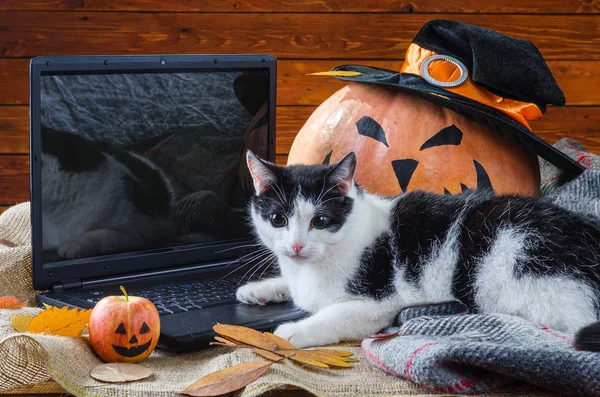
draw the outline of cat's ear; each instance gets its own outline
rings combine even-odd
[[[247,165],[253,180],[254,187],[257,195],[264,194],[272,186],[277,183],[277,175],[274,170],[275,165],[269,162],[263,160],[256,156],[252,151],[248,150],[246,156]]]
[[[354,184],[354,177],[357,161],[356,156],[354,152],[350,152],[340,161],[332,166],[330,167],[332,168],[327,177],[330,182],[339,186],[342,195],[346,195],[350,191]]]

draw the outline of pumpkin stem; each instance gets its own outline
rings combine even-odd
[[[120,286],[120,288],[123,293],[125,297],[127,302],[129,302],[129,298],[127,293],[124,287],[122,286]]]

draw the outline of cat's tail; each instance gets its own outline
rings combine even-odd
[[[597,322],[584,327],[578,331],[575,337],[574,345],[577,350],[588,351],[600,352],[600,322]]]

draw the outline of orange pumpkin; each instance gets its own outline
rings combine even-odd
[[[88,325],[90,341],[94,350],[100,358],[106,362],[118,362],[137,363],[143,361],[150,355],[157,345],[160,333],[160,321],[157,309],[150,301],[144,298],[127,295],[123,288],[124,296],[109,296],[104,298],[97,303],[92,311]]]
[[[354,83],[339,90],[316,109],[296,136],[288,156],[288,164],[316,164],[339,161],[349,152],[354,151],[359,159],[355,180],[370,192],[388,196],[411,190],[424,190],[440,194],[458,194],[468,189],[491,188],[497,194],[539,195],[540,183],[540,174],[537,156],[525,148],[482,125],[417,96],[371,84]]]

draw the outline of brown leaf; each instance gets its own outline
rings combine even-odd
[[[219,342],[221,342],[221,344],[233,347],[247,347],[244,345],[238,344],[233,341],[217,336],[215,336],[214,339]]]
[[[29,325],[28,330],[31,333],[41,333],[53,335],[68,336],[79,336],[81,332],[86,326],[89,320],[91,310],[84,310],[72,309],[65,307],[59,309],[55,307],[50,307],[45,310],[34,317]]]
[[[30,324],[33,319],[33,317],[27,315],[19,314],[12,317],[12,325],[15,330],[22,333],[28,331],[29,327]]]
[[[215,332],[225,337],[234,341],[239,342],[255,347],[270,351],[277,350],[278,346],[272,339],[260,332],[252,329],[240,326],[220,324],[216,324],[213,328]]]
[[[16,308],[27,307],[28,305],[28,301],[20,302],[18,298],[14,296],[3,296],[1,297],[0,298],[0,309],[11,309]]]
[[[284,359],[284,357],[273,352],[267,350],[256,348],[251,349],[257,354],[269,360],[274,362],[278,362]]]
[[[124,363],[110,363],[108,364],[102,364],[98,365],[91,370],[90,376],[100,381],[112,383],[121,383],[134,381],[144,379],[149,377],[154,373],[148,368],[138,364]]]
[[[306,350],[308,351],[303,351],[303,355],[315,361],[318,361],[322,363],[326,364],[330,366],[345,367],[347,368],[352,367],[352,364],[344,360],[346,357],[340,357],[333,354],[328,354],[321,350]]]
[[[362,74],[361,72],[351,71],[328,71],[324,72],[320,72],[310,73],[306,75],[314,75],[329,76],[333,76],[348,77],[357,76]]]
[[[268,371],[272,364],[271,362],[252,362],[241,364],[219,371],[213,373],[201,378],[185,389],[178,393],[193,396],[216,396],[232,392],[242,388],[254,381]]]
[[[328,368],[330,366],[316,359],[308,353],[308,351],[299,350],[295,350],[293,355],[290,355],[288,358],[294,361],[305,364],[321,368]]]
[[[327,355],[343,357],[349,357],[353,355],[353,354],[354,353],[343,350],[327,349],[314,349],[308,351],[321,352]]]
[[[295,349],[295,347],[288,341],[278,336],[268,332],[264,332],[263,334],[267,337],[271,339],[277,346],[280,349]]]

